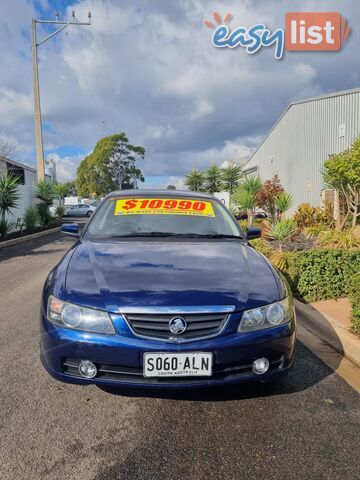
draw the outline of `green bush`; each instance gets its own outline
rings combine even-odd
[[[25,211],[24,220],[25,226],[27,230],[32,231],[37,227],[40,225],[40,218],[39,213],[37,208],[33,206],[29,206]]]
[[[59,206],[56,208],[55,215],[56,217],[61,218],[64,216],[65,212],[65,207],[63,206]]]
[[[296,225],[293,219],[281,219],[272,224],[266,236],[273,240],[282,241],[292,236],[296,233]]]
[[[303,203],[298,206],[298,208],[293,217],[298,227],[301,229],[308,227],[315,227],[319,225],[325,225],[329,226],[333,224],[332,209],[330,205],[326,204],[324,208],[316,207],[311,206],[309,203]]]
[[[12,229],[14,225],[13,223],[5,219],[1,219],[0,222],[0,237],[2,238],[6,236]]]
[[[353,328],[356,333],[360,334],[360,272],[356,273],[358,274],[353,275],[349,283],[348,296],[351,304],[352,310],[352,314],[351,319]]]
[[[37,207],[38,214],[40,218],[40,224],[42,227],[48,225],[52,218],[52,216],[49,210],[48,206],[47,206],[44,204],[38,204]]]
[[[350,282],[354,276],[360,272],[360,250],[308,250],[293,253],[293,257],[288,270],[286,273],[294,291],[295,295],[308,302],[330,299],[336,299],[347,295],[350,287]]]

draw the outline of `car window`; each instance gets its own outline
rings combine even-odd
[[[129,236],[156,234],[164,234],[190,236],[231,236],[242,237],[242,232],[233,218],[220,202],[206,198],[176,197],[162,197],[118,197],[111,197],[105,200],[95,212],[87,230],[85,236],[89,237],[106,237]]]

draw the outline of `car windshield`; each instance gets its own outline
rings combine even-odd
[[[138,196],[123,197],[108,197],[96,211],[85,233],[85,238],[123,237],[168,236],[199,237],[221,238],[232,237],[243,238],[242,233],[236,222],[220,202],[206,198],[174,196]]]

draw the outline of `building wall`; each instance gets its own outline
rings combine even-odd
[[[20,193],[20,198],[18,202],[18,207],[12,210],[10,214],[7,214],[6,218],[11,222],[15,223],[18,218],[22,218],[24,216],[26,208],[32,205],[36,205],[36,199],[34,189],[37,179],[36,171],[25,165],[16,164],[24,169],[24,185],[19,185],[18,190],[19,195]],[[0,159],[0,175],[7,173],[6,160]],[[51,181],[51,179],[48,175],[44,175],[46,180]],[[10,159],[8,162],[11,163]]]
[[[264,179],[270,178],[277,173],[285,189],[294,196],[294,210],[299,203],[308,202],[315,206],[321,205],[321,192],[324,187],[321,174],[321,167],[330,154],[339,153],[350,146],[355,137],[360,136],[360,90],[342,92],[329,96],[292,104],[273,128],[246,165],[245,170],[256,166],[260,175]]]

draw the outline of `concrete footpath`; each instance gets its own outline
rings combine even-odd
[[[310,304],[306,304],[296,300],[295,303],[297,311],[302,315],[298,315],[299,319],[299,324],[318,337],[338,352],[360,367],[360,338],[351,332],[350,315],[350,305],[347,299],[340,299],[338,300],[329,300]]]

